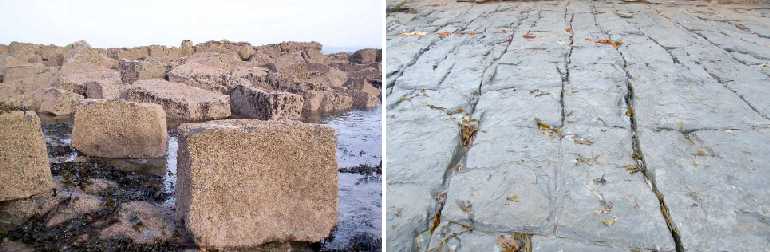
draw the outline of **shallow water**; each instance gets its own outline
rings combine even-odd
[[[339,173],[339,200],[337,225],[328,239],[318,244],[306,244],[304,249],[376,251],[380,251],[381,229],[381,174]],[[325,124],[335,128],[337,136],[337,159],[339,168],[367,165],[376,166],[380,164],[381,156],[381,128],[380,124],[381,108],[367,110],[357,110],[331,115],[318,115],[305,121]],[[125,200],[146,200],[171,210],[175,208],[174,188],[176,180],[178,141],[175,130],[171,129],[168,144],[168,155],[163,159],[140,160],[116,159],[98,159],[106,165],[121,171],[117,176],[123,176],[127,174],[149,184],[134,188],[119,188],[124,192],[120,195],[129,197]],[[71,120],[58,118],[54,121],[43,118],[45,135],[51,162],[78,167],[93,164],[94,160],[80,154],[71,147]],[[96,173],[100,176],[118,181],[125,178],[111,177],[114,173]],[[189,243],[171,244],[176,247],[190,247]]]
[[[378,166],[381,160],[381,108],[377,107],[369,110],[353,110],[338,114],[312,117],[305,121],[322,123],[335,128],[337,136],[337,159],[339,167],[351,167],[364,164],[372,166]]]

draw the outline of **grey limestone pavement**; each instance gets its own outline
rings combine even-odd
[[[699,1],[508,1],[479,4],[469,2],[413,0],[388,3],[387,26],[387,251],[595,251],[768,251],[770,242],[770,133],[770,4],[721,4]]]

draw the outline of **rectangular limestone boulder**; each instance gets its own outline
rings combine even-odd
[[[351,109],[353,105],[353,100],[351,96],[345,92],[329,91],[306,91],[303,95],[304,100],[303,109],[304,111],[325,113],[330,112],[343,111]]]
[[[95,82],[87,82],[86,85],[86,98],[91,99],[103,99],[112,100],[119,99],[123,90],[125,89],[123,85]]]
[[[153,79],[149,80],[140,80],[135,82],[125,93],[125,97],[128,101],[154,103],[162,105],[167,115],[169,120],[180,122],[189,122],[210,120],[228,118],[231,114],[230,101],[229,96],[214,92],[194,87],[188,86],[182,83],[169,82],[161,79]]]
[[[232,112],[238,115],[264,120],[275,119],[288,119],[297,120],[301,119],[303,107],[303,97],[292,93],[276,91],[267,91],[257,88],[240,85],[233,90],[230,96]]]
[[[121,75],[121,79],[124,84],[132,84],[138,80],[151,79],[159,79],[165,77],[169,67],[161,61],[155,60],[145,60],[141,61],[135,60],[121,60],[119,63],[119,67]]]
[[[74,126],[72,135],[73,141],[73,147],[89,156],[112,158],[157,158],[165,155],[167,146],[166,116],[162,107],[158,104],[129,102],[116,100],[97,100],[89,99],[83,101],[77,106],[74,117]]]
[[[0,182],[0,202],[20,198],[24,198],[50,191],[53,187],[53,182],[48,160],[47,151],[41,127],[40,119],[35,112],[13,111],[0,111]]]
[[[268,120],[231,119],[179,125],[180,136],[176,196],[176,214],[199,246],[221,248],[254,246],[273,241],[319,241],[328,236],[336,222],[338,183],[335,153],[335,132],[331,127],[288,120]]]
[[[378,106],[380,104],[380,100],[378,96],[371,95],[371,94],[364,91],[354,90],[350,90],[350,94],[352,98],[352,106],[358,108],[369,108]]]

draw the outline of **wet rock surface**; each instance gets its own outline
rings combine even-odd
[[[768,63],[770,25],[765,5],[723,5],[704,2],[622,1],[595,2],[587,1],[496,1],[483,4],[453,1],[389,1],[387,24],[388,188],[388,250],[399,251],[517,251],[589,250],[594,251],[659,251],[760,250],[769,246],[767,238],[768,194],[764,185],[768,177],[757,174],[766,171],[768,119]]]
[[[73,251],[94,250],[175,251],[197,248],[192,238],[175,219],[174,213],[178,140],[176,129],[169,130],[168,155],[163,159],[105,159],[86,156],[71,147],[72,118],[46,118],[43,123],[43,131],[55,184],[53,189],[24,199],[0,202],[0,219],[4,220],[0,225],[0,249],[37,251],[42,250]],[[313,242],[270,242],[254,249],[260,250],[339,251],[380,251],[381,180],[378,166],[381,155],[379,149],[379,110],[360,111],[355,110],[337,115],[325,115],[305,120],[309,122],[324,123],[336,129],[338,154],[343,148],[357,154],[367,152],[365,156],[338,155],[337,161],[340,165],[339,182],[339,203],[335,226],[326,239]],[[342,164],[347,165],[357,168],[344,168]]]

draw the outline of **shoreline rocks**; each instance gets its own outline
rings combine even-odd
[[[329,234],[336,222],[337,215],[338,187],[337,168],[335,154],[335,131],[327,126],[290,121],[232,120],[220,120],[204,123],[183,124],[179,126],[180,140],[176,192],[176,216],[192,235],[197,245],[206,248],[225,248],[254,246],[273,241],[319,241]]]
[[[157,104],[101,100],[85,100],[77,107],[74,118],[74,126],[72,136],[72,144],[74,148],[90,156],[113,158],[157,158],[165,155],[167,146],[166,115],[161,106]]]
[[[317,112],[326,113],[342,111],[351,109],[353,105],[353,99],[349,94],[330,91],[309,91],[304,93],[304,103],[303,110],[307,112]]]
[[[67,115],[72,114],[74,110],[77,105],[83,98],[83,96],[69,91],[57,88],[48,88],[42,93],[41,102],[39,106],[39,111],[51,114],[57,116]]]
[[[240,85],[234,89],[230,97],[233,114],[239,115],[262,120],[277,119],[284,119],[297,120],[301,119],[304,101],[302,96],[285,92],[276,91],[270,92],[257,88]]]
[[[54,185],[48,161],[47,150],[43,136],[40,120],[35,112],[25,111],[0,111],[0,161],[0,181],[4,181],[0,185],[0,202],[14,199],[23,198],[50,191]]]
[[[154,78],[153,80],[142,80],[138,81],[132,85],[126,90],[125,99],[129,101],[138,102],[154,103],[162,105],[167,115],[168,119],[172,121],[187,122],[210,120],[226,118],[231,115],[230,100],[229,96],[186,85],[181,83],[176,83]]]
[[[262,89],[267,92],[287,92],[301,96],[305,100],[303,111],[325,113],[377,106],[381,95],[381,49],[368,48],[346,53],[322,54],[322,44],[315,42],[286,42],[254,46],[246,42],[212,41],[197,44],[185,39],[178,48],[155,45],[130,48],[92,48],[84,41],[79,41],[63,47],[14,42],[0,51],[0,103],[29,109],[39,112],[50,112],[57,116],[70,114],[64,103],[50,102],[41,108],[41,103],[47,102],[40,95],[52,87],[89,98],[108,99],[125,99],[122,92],[145,80],[163,80],[198,88],[224,95],[230,95],[234,89],[240,85]],[[184,121],[196,121],[226,118],[223,114],[209,115],[196,115],[192,112],[182,112],[178,117]],[[177,117],[165,107],[171,119]],[[51,108],[59,105],[64,106],[62,110]]]

